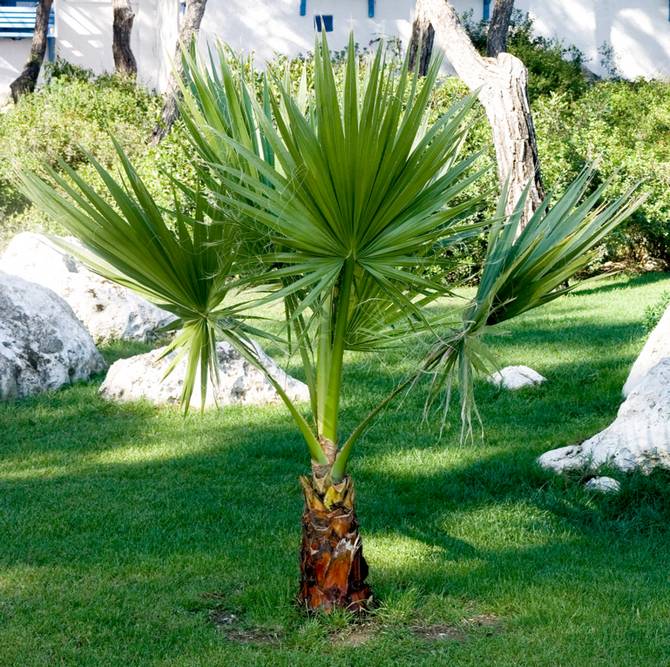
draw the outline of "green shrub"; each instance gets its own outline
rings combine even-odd
[[[647,307],[644,312],[643,325],[645,332],[649,333],[656,327],[666,310],[670,304],[670,291],[665,290],[661,295],[660,299],[652,305]]]
[[[585,162],[600,158],[599,180],[611,179],[607,197],[619,196],[630,183],[645,178],[644,187],[650,198],[631,219],[602,246],[601,263],[616,262],[636,270],[665,268],[670,262],[670,84],[659,82],[598,81],[590,84],[583,77],[581,56],[557,43],[532,37],[532,24],[516,15],[509,45],[529,66],[534,115],[544,180],[548,189],[558,192],[578,174]],[[110,131],[119,139],[161,205],[171,207],[173,194],[169,173],[190,184],[194,180],[193,157],[185,151],[180,124],[158,148],[149,147],[146,142],[160,111],[161,98],[114,76],[93,77],[91,73],[58,60],[48,71],[49,83],[0,117],[0,245],[18,231],[37,227],[57,231],[52,224],[28,207],[11,185],[12,167],[57,166],[61,158],[91,179],[96,177],[85,159],[85,149],[109,167],[116,158],[109,137]],[[498,190],[495,156],[487,119],[481,109],[467,141],[466,151],[482,150],[479,165],[490,169],[477,186]],[[445,252],[451,270],[466,276],[476,271],[481,260],[483,243],[476,239]],[[456,78],[446,77],[433,95],[431,120],[443,113],[455,99],[468,93],[466,86]],[[273,72],[283,79],[288,69],[293,85],[298,87],[305,60],[280,57],[272,65]],[[484,26],[468,26],[480,48],[485,42]],[[482,217],[491,215],[491,208],[480,213]]]
[[[107,75],[94,78],[90,72],[59,60],[47,69],[48,83],[33,94],[22,98],[19,103],[0,117],[0,246],[19,231],[37,228],[56,233],[61,231],[58,226],[30,207],[12,185],[14,169],[40,169],[43,165],[59,169],[59,162],[63,161],[83,173],[94,183],[97,176],[86,160],[87,151],[107,167],[112,167],[117,159],[110,137],[114,136],[130,156],[163,206],[172,203],[172,187],[167,173],[172,173],[187,181],[193,161],[184,154],[179,126],[159,147],[148,147],[147,141],[161,109],[161,98],[136,85],[131,80]]]
[[[650,196],[629,222],[607,240],[605,259],[613,261],[626,261],[641,269],[659,268],[658,262],[667,265],[670,261],[670,84],[656,81],[603,81],[592,84],[577,101],[556,95],[540,98],[533,108],[544,177],[549,186],[559,189],[573,178],[586,161],[600,159],[600,180],[611,179],[607,197],[619,194],[632,182],[643,180],[643,188]]]

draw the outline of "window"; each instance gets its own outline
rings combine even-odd
[[[490,17],[491,4],[491,0],[483,0],[483,20],[485,21],[489,21]]]
[[[333,32],[333,15],[318,15],[314,17],[316,31],[319,32]]]

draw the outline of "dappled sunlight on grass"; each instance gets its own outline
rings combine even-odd
[[[366,539],[365,546],[366,555],[374,569],[374,575],[377,579],[389,576],[403,578],[409,568],[430,568],[442,565],[445,560],[451,560],[445,549],[439,545],[426,543],[419,539],[397,534],[387,536],[375,533]]]

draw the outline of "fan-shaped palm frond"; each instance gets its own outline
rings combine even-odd
[[[432,262],[439,242],[452,236],[474,233],[477,228],[462,221],[478,207],[480,198],[466,200],[462,194],[481,174],[473,169],[477,156],[459,158],[474,97],[455,104],[433,127],[426,129],[425,118],[440,63],[435,60],[422,86],[405,65],[398,71],[385,62],[382,47],[365,69],[358,61],[351,42],[343,86],[338,86],[325,40],[315,48],[313,95],[299,104],[294,93],[278,81],[264,87],[262,99],[242,80],[240,89],[225,89],[227,109],[247,100],[246,114],[229,121],[243,127],[218,131],[219,154],[235,153],[234,160],[208,161],[208,176],[216,181],[214,199],[223,207],[265,227],[276,249],[262,258],[270,270],[250,278],[249,283],[273,288],[265,300],[284,298],[310,386],[318,438],[336,444],[343,353],[348,349],[371,350],[428,326],[424,306],[447,291],[442,284],[428,277],[423,269]],[[198,84],[189,104],[221,127],[216,106],[220,89],[213,74],[204,75],[189,62],[189,78]],[[252,113],[261,139],[254,144],[244,137]],[[224,57],[220,68],[222,81],[231,74]],[[201,130],[197,130],[193,143],[201,144]]]
[[[521,221],[527,192],[518,201],[513,213],[506,220],[504,213],[507,197],[505,188],[498,203],[497,220],[489,231],[487,252],[476,295],[464,311],[462,326],[449,335],[433,349],[426,366],[434,372],[433,399],[442,388],[448,389],[457,374],[461,395],[461,414],[465,431],[471,431],[471,414],[474,408],[473,371],[486,371],[492,367],[492,358],[482,340],[482,336],[496,326],[525,312],[554,300],[576,288],[580,283],[567,284],[567,280],[586,268],[595,258],[598,246],[611,231],[634,212],[645,201],[643,196],[634,197],[637,185],[606,206],[600,203],[609,183],[604,183],[587,194],[595,175],[595,165],[587,166],[551,208],[549,194],[516,238]]]
[[[63,175],[50,171],[50,183],[33,174],[22,174],[23,192],[81,240],[84,247],[67,245],[68,251],[78,256],[97,273],[134,290],[175,315],[177,319],[169,328],[181,330],[168,347],[166,353],[178,350],[169,370],[187,356],[187,372],[182,397],[183,407],[188,408],[198,375],[204,400],[208,377],[217,376],[215,344],[217,338],[232,336],[245,338],[254,329],[240,318],[235,308],[224,304],[231,282],[242,268],[235,224],[223,218],[208,203],[202,190],[189,191],[189,209],[185,211],[175,196],[174,210],[166,211],[160,208],[135,170],[117,144],[123,178],[120,182],[90,156],[91,161],[104,184],[104,194],[97,191],[66,165],[62,165]]]

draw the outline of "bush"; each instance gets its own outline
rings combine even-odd
[[[111,140],[113,135],[131,158],[163,204],[168,205],[172,202],[172,189],[166,172],[188,179],[191,162],[184,154],[179,128],[157,148],[148,147],[147,140],[158,118],[162,103],[160,97],[137,86],[130,79],[107,75],[94,78],[92,73],[59,60],[47,69],[48,83],[32,95],[24,96],[17,104],[0,117],[0,246],[19,231],[38,228],[58,233],[59,228],[26,202],[13,185],[14,170],[39,170],[46,166],[59,169],[61,161],[78,170],[93,182],[98,177],[85,156],[88,152],[109,169],[116,162],[116,153]]]
[[[573,179],[588,160],[600,159],[599,180],[610,179],[608,197],[618,196],[633,182],[645,179],[643,187],[650,197],[633,218],[606,241],[602,248],[601,262],[621,263],[634,270],[666,268],[670,263],[670,84],[659,82],[600,81],[588,83],[582,73],[582,58],[573,49],[532,36],[532,24],[516,15],[509,46],[523,58],[531,71],[531,87],[541,163],[547,189],[557,192]],[[194,182],[193,159],[184,145],[179,125],[158,148],[147,147],[147,139],[160,111],[161,98],[114,76],[93,77],[91,73],[60,61],[50,67],[48,84],[0,117],[0,245],[20,229],[42,228],[58,231],[25,202],[11,185],[12,168],[40,168],[43,163],[57,168],[60,158],[95,182],[95,172],[85,159],[85,150],[110,167],[116,158],[108,133],[117,137],[161,204],[171,207],[173,194],[169,173],[188,183]],[[480,216],[491,216],[498,186],[490,128],[481,110],[467,140],[467,152],[482,150],[479,166],[490,169],[476,187],[491,189],[488,207]],[[465,278],[477,270],[485,243],[480,239],[445,252],[451,268]],[[457,78],[447,77],[435,91],[431,109],[434,120],[468,90]],[[271,68],[282,78],[287,67],[296,87],[303,72],[303,59],[278,58]],[[468,25],[478,46],[484,46],[484,25]]]
[[[647,307],[644,312],[643,326],[646,333],[650,333],[657,325],[670,304],[670,291],[665,290],[661,295],[660,299],[652,305]]]
[[[579,99],[573,100],[556,95],[541,98],[533,107],[544,179],[550,187],[558,189],[571,180],[586,161],[600,160],[600,180],[611,180],[607,195],[613,197],[623,192],[632,183],[642,180],[642,188],[649,198],[630,220],[608,239],[604,259],[612,261],[622,261],[643,270],[661,268],[670,264],[670,84],[656,81],[602,81],[591,85]]]

